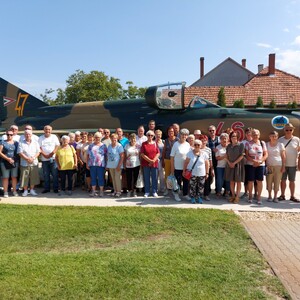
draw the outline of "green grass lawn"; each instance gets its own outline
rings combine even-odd
[[[90,207],[48,207],[0,205],[0,299],[173,299],[264,299],[287,298],[288,295],[277,278],[269,274],[267,265],[240,223],[239,218],[232,213],[218,210],[158,208],[135,208],[113,207],[102,208]]]

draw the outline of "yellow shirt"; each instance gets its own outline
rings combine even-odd
[[[60,170],[69,170],[74,169],[74,155],[76,155],[76,153],[74,147],[69,145],[69,146],[65,148],[59,147],[56,153],[56,158],[58,161],[60,166]]]

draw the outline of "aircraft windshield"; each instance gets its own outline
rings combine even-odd
[[[183,102],[182,87],[183,87],[182,83],[178,83],[174,84],[167,84],[162,86],[158,86],[156,92],[156,103],[158,107],[158,108],[166,110],[173,110],[182,109],[183,107]]]
[[[191,101],[189,106],[191,107],[189,108],[203,108],[207,107],[208,104],[207,103],[205,100],[198,96],[194,96],[196,97],[193,97]]]

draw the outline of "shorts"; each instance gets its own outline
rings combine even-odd
[[[249,181],[253,181],[257,180],[259,181],[263,181],[264,177],[264,174],[265,166],[262,166],[254,167],[251,165],[248,166],[246,170],[248,174],[247,173],[247,177]]]
[[[296,172],[297,168],[296,166],[294,167],[285,167],[285,171],[282,175],[282,180],[287,180],[288,177],[288,180],[294,182],[296,178]]]
[[[19,163],[16,163],[16,167],[11,169],[6,169],[4,163],[1,163],[2,178],[9,179],[7,178],[13,177],[17,177],[18,175]]]
[[[27,187],[28,185],[29,182],[31,187],[39,184],[40,182],[38,166],[28,166],[26,167],[22,166],[20,167],[21,173],[20,179],[21,181],[21,187]],[[30,183],[29,181],[30,179]]]

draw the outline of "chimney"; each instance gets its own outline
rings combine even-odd
[[[264,66],[263,64],[259,64],[258,67],[258,73],[259,73],[263,70]]]
[[[269,76],[275,76],[275,53],[273,54],[269,54]]]
[[[200,57],[200,77],[201,79],[204,75],[204,57]]]
[[[246,59],[242,59],[242,65],[245,69],[246,67]]]

